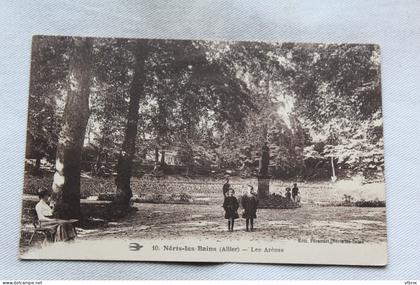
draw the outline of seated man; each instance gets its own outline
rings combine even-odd
[[[48,191],[42,191],[38,193],[40,201],[36,204],[35,208],[38,218],[42,225],[48,224],[46,225],[51,226],[51,229],[56,231],[52,234],[55,236],[54,241],[68,241],[74,239],[76,235],[76,231],[71,222],[65,220],[55,219],[53,216],[53,209],[48,205],[49,195]]]

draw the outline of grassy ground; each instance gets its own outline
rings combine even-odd
[[[227,232],[227,222],[224,218],[222,188],[224,181],[208,180],[190,180],[183,178],[171,177],[164,180],[148,179],[133,179],[132,184],[133,193],[137,195],[152,194],[178,194],[185,193],[196,199],[206,199],[209,205],[183,204],[156,204],[134,203],[139,210],[130,214],[125,218],[109,223],[107,227],[82,231],[78,239],[96,239],[100,237],[119,238],[123,237],[149,239],[175,239],[180,237],[217,240],[245,238],[251,240],[264,240],[281,239],[296,240],[300,238],[333,239],[354,240],[366,242],[386,242],[386,217],[385,208],[367,208],[330,206],[335,202],[342,201],[343,194],[350,194],[356,198],[367,197],[379,199],[383,196],[383,182],[376,185],[363,185],[354,181],[350,183],[345,181],[332,185],[328,182],[320,183],[299,183],[302,199],[302,207],[295,209],[258,209],[255,232],[245,232],[245,221],[241,218],[235,222],[236,231],[232,232]],[[82,181],[82,196],[86,197],[103,193],[112,193],[114,188],[113,179],[94,178],[84,177]],[[24,193],[34,193],[40,188],[50,188],[52,177],[47,176],[42,178],[26,177]],[[238,196],[247,188],[247,183],[256,186],[256,180],[232,179],[231,183]],[[269,191],[284,194],[285,186],[290,186],[291,182],[272,181]]]

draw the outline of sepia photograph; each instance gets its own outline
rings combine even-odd
[[[380,58],[380,46],[373,44],[337,43],[307,43],[70,37],[61,36],[33,36],[32,46],[21,223],[20,259],[102,260],[319,264],[382,266],[387,265],[387,241]]]

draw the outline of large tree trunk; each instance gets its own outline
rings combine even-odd
[[[106,131],[103,128],[102,132],[102,136],[99,145],[97,149],[97,153],[95,162],[93,166],[92,172],[94,175],[101,176],[102,172],[101,174],[102,159],[104,146],[105,134]]]
[[[116,198],[114,202],[120,207],[125,208],[129,207],[130,198],[132,197],[132,191],[130,186],[130,182],[132,174],[132,166],[135,153],[135,146],[137,134],[137,128],[139,113],[139,103],[144,94],[145,70],[145,62],[147,55],[147,43],[143,42],[137,45],[135,51],[135,60],[136,60],[134,73],[133,75],[133,79],[130,90],[130,97],[129,108],[127,116],[127,122],[124,140],[120,154],[117,167],[116,190]]]
[[[67,219],[72,218],[80,218],[80,183],[81,155],[89,114],[89,101],[91,70],[91,60],[92,40],[85,38],[74,38],[69,65],[69,75],[68,90],[63,117],[63,125],[59,137],[57,148],[55,171],[52,189],[52,201],[55,205],[53,214],[59,218]]]
[[[222,132],[222,136],[220,144],[218,151],[218,166],[219,170],[222,170],[223,166],[223,161],[224,163],[223,157],[223,153],[224,149],[223,146],[225,142],[226,136],[226,128],[224,128]]]
[[[166,164],[165,159],[165,152],[163,149],[161,152],[160,166],[163,170],[164,169]]]
[[[268,173],[269,160],[268,137],[269,123],[268,119],[270,114],[264,114],[268,117],[263,118],[264,121],[261,128],[261,144],[262,146],[261,151],[261,155],[259,163],[258,187],[258,195],[259,199],[263,200],[268,198],[270,192],[269,187],[270,181]],[[266,90],[267,101],[270,97],[270,84],[271,76],[269,72],[268,74]]]
[[[155,151],[155,168],[157,168],[159,163],[159,150],[156,146]]]
[[[38,153],[36,156],[35,169],[34,168],[35,172],[35,173],[39,173],[40,172],[41,162],[41,154]]]
[[[269,159],[269,149],[266,143],[265,143],[261,150],[260,166],[258,180],[258,196],[260,199],[264,199],[268,197],[269,193],[269,177],[268,173]]]

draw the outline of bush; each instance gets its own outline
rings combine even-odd
[[[181,201],[186,202],[190,202],[192,198],[191,196],[185,193],[181,193],[179,198],[180,200]]]
[[[258,208],[266,208],[291,209],[300,207],[301,206],[297,203],[296,203],[291,200],[286,198],[281,195],[274,193],[273,192],[270,196],[263,200],[260,200],[259,203]]]
[[[380,201],[379,199],[371,200],[367,200],[363,199],[355,201],[354,202],[354,198],[350,195],[344,195],[343,197],[343,201],[338,203],[333,203],[332,207],[333,206],[346,206],[365,207],[384,207],[386,206],[385,201]]]
[[[385,201],[379,201],[378,199],[367,201],[366,202],[363,198],[362,200],[358,201],[355,202],[355,206],[358,207],[385,207]]]
[[[152,195],[152,199],[151,200],[156,203],[159,203],[164,201],[164,198],[162,194],[158,194],[156,193]]]

